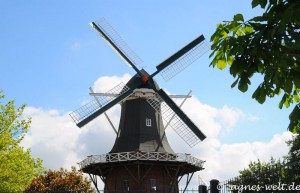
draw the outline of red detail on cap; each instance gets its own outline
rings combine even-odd
[[[149,77],[145,75],[141,78],[143,84],[146,84],[149,79]]]

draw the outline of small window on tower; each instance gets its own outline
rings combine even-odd
[[[157,188],[156,179],[150,179],[150,191],[157,191]]]
[[[147,118],[146,119],[146,126],[149,126],[150,128],[151,124],[151,119]]]
[[[123,192],[129,192],[129,181],[127,180],[123,180],[122,188]]]

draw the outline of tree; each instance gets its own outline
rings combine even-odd
[[[270,162],[262,162],[259,160],[256,162],[250,162],[247,168],[240,171],[240,175],[236,178],[228,182],[228,186],[230,190],[233,190],[233,192],[238,192],[238,191],[246,193],[255,192],[261,193],[270,192],[274,192],[276,190],[279,192],[286,192],[283,190],[288,190],[288,192],[298,192],[300,185],[299,186],[300,173],[299,175],[300,169],[300,159],[296,162],[289,162],[289,160],[282,161],[271,158]]]
[[[242,192],[254,192],[248,189],[251,187],[255,187],[255,192],[262,193],[267,192],[272,192],[272,190],[266,190],[266,187],[272,188],[271,185],[280,185],[281,189],[285,188],[286,191],[289,188],[288,192],[298,192],[299,188],[296,189],[296,187],[300,187],[300,135],[295,135],[292,140],[288,141],[287,143],[290,147],[288,155],[283,157],[283,161],[272,158],[269,162],[262,162],[259,160],[255,162],[250,162],[247,168],[244,169],[239,172],[241,174],[236,178],[229,182],[229,188],[233,189],[237,187],[242,188],[243,185],[247,189]]]
[[[297,136],[296,134],[292,140],[287,142],[287,143],[290,147],[289,153],[288,154],[285,159],[286,159],[291,163],[289,168],[288,166],[288,172],[290,176],[290,180],[297,183],[298,184],[300,188],[300,135],[298,134]]]
[[[217,29],[211,37],[212,47],[211,45],[212,52],[210,57],[214,57],[210,65],[219,69],[223,69],[229,66],[230,74],[236,79],[230,87],[238,85],[238,89],[243,92],[247,92],[250,81],[254,74],[260,74],[264,77],[262,82],[253,93],[252,97],[260,103],[264,103],[267,97],[271,98],[277,95],[282,95],[282,99],[279,103],[279,108],[285,107],[287,108],[294,103],[298,103],[290,115],[290,122],[288,129],[295,133],[300,133],[300,66],[299,62],[300,58],[300,0],[252,0],[252,8],[259,6],[264,9],[264,13],[245,22],[242,14],[236,14],[231,21],[226,21],[217,25]]]
[[[289,180],[284,178],[284,162],[271,158],[269,162],[262,162],[259,160],[256,162],[250,162],[250,163],[246,169],[240,171],[240,179],[242,179],[242,184],[246,184],[247,185],[249,184],[254,185],[265,186],[265,185],[278,183],[280,181],[284,182],[285,180]],[[264,190],[260,191],[264,193]]]
[[[74,166],[73,166],[71,170],[72,171],[66,171],[68,170],[62,168],[58,171],[55,171],[49,170],[43,174],[40,175],[34,178],[34,179],[26,190],[27,192],[33,191],[83,191],[85,192],[93,190],[91,186],[91,181],[84,177],[82,172],[78,172]]]
[[[3,102],[5,97],[0,89],[0,161],[0,192],[17,191],[21,191],[25,189],[30,183],[34,177],[36,175],[43,170],[42,163],[42,159],[34,159],[30,153],[30,149],[25,150],[24,148],[20,146],[20,143],[24,137],[30,125],[31,121],[30,119],[22,119],[22,114],[26,105],[23,105],[17,109],[12,99],[5,104],[1,103]]]

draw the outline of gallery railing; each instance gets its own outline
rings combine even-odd
[[[85,159],[79,163],[80,169],[82,169],[89,165],[93,164],[102,163],[121,162],[125,161],[142,160],[164,161],[173,162],[186,162],[189,164],[202,168],[205,161],[203,161],[192,156],[188,154],[174,154],[159,152],[124,152],[120,153],[113,153],[98,155],[93,155],[89,156]]]

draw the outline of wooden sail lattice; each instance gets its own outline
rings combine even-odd
[[[165,122],[168,122],[168,125],[185,141],[190,147],[194,147],[196,145],[200,142],[200,140],[189,128],[182,120],[161,98],[157,96],[158,97],[151,97],[147,99],[147,102],[152,106],[154,110],[160,114]]]
[[[125,83],[121,83],[119,84],[107,92],[108,93],[110,93],[108,95],[100,96],[95,96],[95,99],[89,102],[78,109],[69,114],[70,115],[76,124],[80,122],[98,110],[103,106],[107,104],[112,101],[112,100],[118,96],[122,95],[125,92],[129,90],[129,87],[124,84]]]

